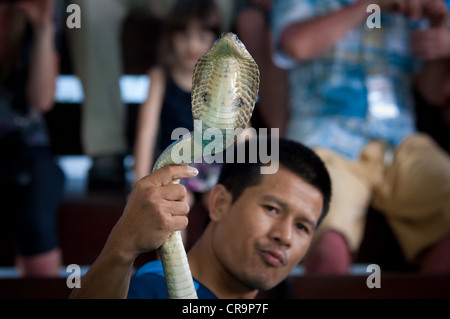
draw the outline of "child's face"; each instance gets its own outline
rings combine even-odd
[[[196,63],[211,47],[216,39],[216,35],[212,31],[204,29],[199,20],[193,19],[188,25],[187,29],[182,31],[178,31],[173,34],[172,42],[173,44],[174,52],[177,58],[177,64],[182,67],[193,71]]]

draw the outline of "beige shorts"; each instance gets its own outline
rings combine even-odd
[[[344,235],[352,251],[357,251],[362,239],[367,209],[370,204],[384,214],[402,249],[405,257],[409,262],[414,262],[425,249],[431,246],[450,232],[450,156],[444,151],[429,137],[423,134],[417,134],[404,140],[395,151],[391,165],[385,165],[385,150],[382,142],[372,142],[365,147],[357,161],[351,161],[331,151],[324,149],[315,149],[316,153],[321,157],[329,170],[332,182],[333,194],[330,205],[330,211],[316,233],[329,229],[336,230]]]

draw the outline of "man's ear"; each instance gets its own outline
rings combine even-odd
[[[232,203],[232,195],[222,184],[218,184],[211,189],[209,196],[209,213],[211,221],[219,221],[229,210]]]

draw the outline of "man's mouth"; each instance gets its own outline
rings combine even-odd
[[[261,254],[266,262],[270,265],[274,267],[278,267],[286,264],[287,263],[287,259],[285,253],[277,249],[271,249],[267,250],[261,250]]]

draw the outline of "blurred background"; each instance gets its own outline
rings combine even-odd
[[[151,82],[147,72],[158,63],[158,49],[161,43],[164,27],[164,17],[168,14],[171,1],[166,2],[167,7],[141,1],[132,9],[124,9],[116,19],[116,23],[111,32],[118,35],[117,41],[120,63],[120,77],[108,79],[118,84],[106,88],[108,94],[117,94],[124,107],[122,119],[124,146],[117,152],[119,167],[115,163],[110,166],[96,168],[112,171],[98,174],[96,180],[92,179],[94,164],[101,166],[98,154],[87,150],[83,138],[83,104],[89,94],[79,75],[83,71],[76,70],[76,59],[92,53],[76,51],[73,38],[74,34],[83,30],[67,28],[66,21],[72,12],[65,12],[70,3],[79,3],[81,10],[81,29],[97,27],[84,19],[94,13],[84,7],[85,2],[57,0],[56,5],[57,44],[59,55],[59,73],[56,78],[54,105],[44,116],[56,162],[64,174],[65,178],[61,203],[57,210],[57,229],[62,259],[61,271],[57,277],[22,276],[16,266],[16,245],[14,227],[3,227],[0,236],[0,298],[67,298],[70,292],[66,285],[66,267],[71,264],[78,264],[84,273],[99,254],[111,229],[121,214],[133,182],[133,151],[140,105],[145,102]],[[288,279],[272,290],[261,294],[260,298],[419,298],[450,297],[450,274],[420,274],[416,266],[406,261],[396,240],[383,215],[370,207],[364,227],[364,236],[349,273],[345,275],[305,275],[303,267],[299,265]],[[277,80],[275,90],[261,88],[260,104],[268,100],[268,106],[257,105],[251,124],[257,128],[272,126],[266,120],[274,110],[270,106],[275,102],[283,109],[287,103],[287,83],[285,71],[273,65],[271,59],[269,22],[271,1],[250,1],[244,5],[230,1],[223,1],[224,29],[235,32],[249,49],[250,53],[265,52],[257,61],[265,76]],[[417,127],[420,131],[429,133],[449,153],[449,128],[442,123],[442,114],[436,109],[427,107],[418,96],[416,105]],[[188,250],[200,234],[207,212],[200,201],[196,201],[191,210],[186,245]],[[381,289],[367,289],[366,280],[370,273],[366,270],[369,264],[378,264],[382,270]],[[136,263],[136,267],[157,257],[157,253],[149,253],[141,256]],[[104,10],[97,13],[100,18],[102,14],[119,14],[107,8],[107,1],[103,1]],[[102,47],[102,38],[89,38],[86,43],[94,43]],[[118,180],[108,180],[108,173],[122,175]],[[247,44],[247,39],[255,39],[258,34],[260,42]],[[269,80],[262,79],[267,87],[272,87]],[[2,224],[7,225],[8,219],[2,217]],[[247,13],[244,9],[254,9]],[[106,176],[102,184],[101,176]]]

